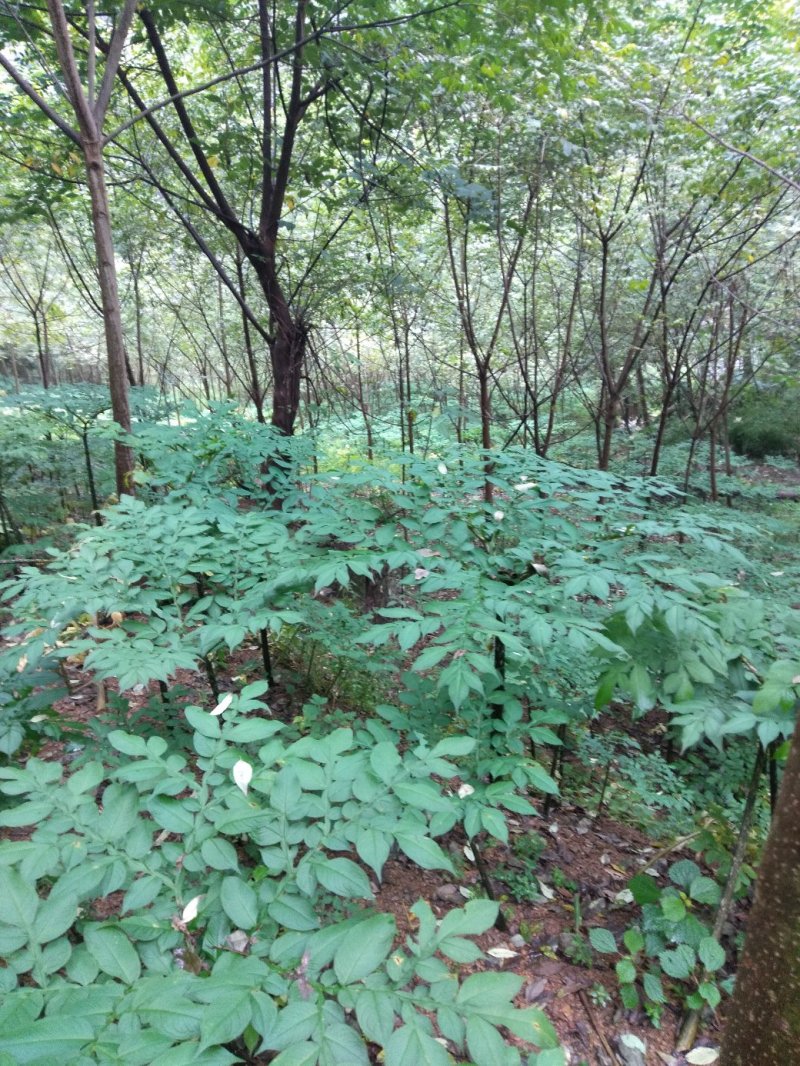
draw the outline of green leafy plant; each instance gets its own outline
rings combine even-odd
[[[194,764],[158,738],[113,731],[108,740],[127,759],[114,768],[95,760],[64,776],[62,766],[30,758],[25,768],[0,769],[0,788],[18,804],[0,814],[0,825],[34,827],[30,840],[0,843],[0,886],[6,901],[0,933],[3,955],[0,1051],[20,1062],[45,1063],[56,1053],[65,1062],[237,1061],[257,1049],[279,1053],[276,1062],[328,1062],[368,1063],[366,1039],[383,1047],[386,1063],[448,1061],[431,1019],[445,1039],[480,1066],[519,1057],[507,1047],[498,1026],[542,1048],[557,1048],[555,1034],[541,1011],[512,1007],[523,980],[511,974],[478,973],[459,983],[440,955],[456,963],[476,961],[481,951],[467,938],[484,932],[497,919],[496,903],[476,900],[438,921],[426,903],[415,904],[416,931],[399,944],[394,919],[364,906],[374,896],[369,875],[378,880],[393,846],[424,868],[450,868],[450,860],[434,838],[459,821],[462,801],[435,783],[458,772],[449,758],[466,754],[473,742],[461,737],[402,750],[388,729],[375,723],[359,734],[344,729],[287,743],[259,700],[261,682],[226,700],[210,714],[192,706],[185,711],[193,732]],[[114,895],[120,903],[98,915],[95,902]],[[354,904],[343,921],[337,901]]]
[[[67,693],[63,677],[53,662],[29,666],[23,657],[11,649],[0,660],[0,761],[5,762],[21,750],[35,751],[45,738],[62,737],[77,730],[64,728],[53,708],[53,703]]]
[[[713,1009],[718,1006],[721,996],[717,975],[725,963],[725,951],[694,912],[697,907],[714,906],[720,901],[720,890],[715,881],[704,875],[695,863],[685,859],[672,864],[668,872],[670,884],[662,888],[654,878],[646,873],[636,874],[629,883],[629,889],[641,910],[641,922],[625,930],[620,947],[614,934],[604,927],[594,927],[588,932],[592,947],[601,954],[620,955],[615,967],[623,1005],[634,1010],[643,999],[652,1021],[657,1022],[667,998],[664,982],[678,982],[686,1004],[691,1010],[707,1005]]]

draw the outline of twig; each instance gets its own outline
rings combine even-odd
[[[605,1052],[609,1057],[612,1063],[622,1063],[620,1057],[615,1053],[604,1034],[597,1021],[589,999],[584,989],[580,988],[577,992],[578,997],[587,1015],[592,1026],[602,1045]]]
[[[678,839],[671,844],[663,848],[653,856],[646,857],[641,863],[643,868],[653,866],[662,859],[676,850],[682,847],[700,835],[706,828],[710,820],[706,820],[700,828],[685,836]]]

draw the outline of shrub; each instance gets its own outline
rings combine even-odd
[[[799,396],[796,390],[785,390],[761,389],[753,387],[747,390],[734,409],[729,431],[731,444],[737,452],[757,461],[762,461],[769,455],[797,458],[800,453],[800,417],[798,406]]]

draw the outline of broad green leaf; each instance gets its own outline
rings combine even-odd
[[[0,825],[4,825],[14,829],[18,829],[30,825],[36,825],[46,819],[48,814],[52,813],[52,804],[46,800],[32,800],[28,803],[21,803],[16,806],[0,812]]]
[[[400,1006],[400,999],[389,989],[365,989],[358,990],[356,995],[355,1010],[357,1021],[364,1035],[374,1043],[385,1046],[394,1030],[395,1020],[395,1009]]]
[[[145,740],[141,736],[126,733],[120,730],[114,730],[108,736],[108,740],[115,749],[125,755],[133,757],[142,757],[147,755],[147,746]]]
[[[49,975],[65,967],[72,953],[72,945],[67,937],[63,936],[50,942],[43,948],[41,956],[41,966],[44,973]]]
[[[449,911],[440,922],[438,933],[439,938],[455,935],[462,936],[466,935],[478,936],[490,929],[496,921],[499,910],[499,904],[491,900],[478,899],[470,901],[462,908],[455,908]]]
[[[16,951],[28,942],[28,934],[27,930],[11,925],[0,924],[0,958],[7,958]]]
[[[365,1044],[354,1028],[346,1023],[325,1024],[320,1040],[321,1050],[321,1061],[327,1066],[369,1066],[370,1060]]]
[[[646,997],[653,1002],[659,1004],[667,1002],[660,978],[656,975],[651,973],[644,973],[642,980],[643,986]]]
[[[207,1048],[216,1044],[225,1044],[240,1037],[249,1024],[252,1016],[252,1005],[249,988],[238,988],[220,992],[204,1007],[201,1024],[201,1048]]]
[[[466,755],[473,751],[476,745],[474,738],[466,736],[450,736],[443,739],[437,743],[431,752],[432,757],[461,757]]]
[[[711,972],[715,972],[723,966],[726,958],[726,954],[724,949],[715,938],[711,936],[707,936],[702,939],[699,944],[697,950],[698,955],[701,962],[707,971]]]
[[[319,1051],[318,1045],[307,1041],[303,1041],[285,1049],[272,1060],[272,1066],[317,1066]]]
[[[51,894],[48,899],[40,903],[36,918],[34,935],[37,942],[43,944],[56,939],[64,934],[74,922],[77,916],[78,908],[78,902],[76,897],[68,894]]]
[[[258,902],[255,891],[249,884],[239,877],[230,876],[223,879],[221,886],[220,896],[223,909],[234,925],[239,928],[245,930],[251,929],[256,925],[258,918]]]
[[[184,711],[187,720],[194,730],[196,730],[202,736],[212,739],[220,737],[221,733],[221,727],[219,718],[211,715],[197,707],[189,706]]]
[[[689,895],[691,899],[699,903],[714,906],[719,903],[721,896],[721,891],[719,885],[711,878],[704,876],[700,876],[691,881],[689,888]]]
[[[388,834],[370,827],[360,827],[356,839],[356,850],[360,859],[372,868],[379,877],[389,856],[391,845],[391,838]]]
[[[641,931],[637,928],[628,928],[623,935],[623,941],[626,948],[633,956],[644,949],[645,941]]]
[[[72,795],[76,796],[94,789],[103,781],[106,771],[102,764],[97,761],[91,761],[69,776],[66,781],[67,789]]]
[[[70,979],[77,984],[85,986],[95,981],[99,971],[99,965],[91,954],[85,944],[79,944],[74,948],[66,965],[66,972]]]
[[[254,743],[269,739],[283,728],[282,723],[255,717],[226,728],[223,734],[226,740],[237,744]]]
[[[562,1047],[549,1049],[540,1051],[530,1056],[528,1060],[528,1066],[567,1066],[566,1054]]]
[[[423,869],[443,869],[453,872],[452,864],[450,859],[436,842],[428,837],[414,834],[404,831],[398,831],[394,834],[398,845],[405,854],[414,862]]]
[[[122,914],[140,910],[150,905],[163,888],[163,882],[157,877],[153,875],[146,875],[136,879],[125,894],[122,906]]]
[[[505,817],[497,808],[485,808],[481,809],[481,822],[482,828],[494,838],[504,843],[508,843],[508,830]]]
[[[422,780],[397,782],[393,787],[393,791],[402,803],[420,810],[433,812],[440,811],[448,811],[453,804],[449,798],[442,795],[432,782]]]
[[[614,935],[608,929],[601,927],[594,927],[589,930],[588,934],[590,942],[593,948],[600,953],[617,953],[618,949],[616,943]]]
[[[557,795],[559,791],[559,787],[557,783],[547,771],[538,762],[532,761],[526,765],[526,774],[531,786],[546,794]]]
[[[405,1024],[394,1031],[385,1047],[385,1066],[451,1066],[451,1058],[443,1046],[417,1026],[412,1024]]]
[[[361,980],[380,966],[390,951],[396,932],[396,927],[394,917],[387,914],[378,914],[354,926],[350,933],[337,950],[333,962],[334,969],[337,979],[343,984],[349,984]]]
[[[227,869],[238,870],[238,859],[235,848],[225,839],[221,837],[212,837],[203,842],[201,849],[201,854],[204,861],[211,869],[223,871]]]
[[[181,835],[189,834],[194,827],[194,815],[187,809],[186,801],[166,796],[159,795],[150,797],[148,804],[148,808],[156,824],[169,832]]]
[[[319,928],[320,920],[309,900],[295,895],[285,894],[268,905],[267,912],[272,919],[285,928],[296,931],[310,931]]]
[[[258,1051],[269,1050],[282,1050],[307,1041],[318,1029],[321,1022],[319,1008],[314,1000],[301,1000],[290,1003],[279,1012],[276,1024],[260,1046]]]
[[[496,1028],[484,1019],[478,1016],[471,1016],[466,1019],[466,1037],[468,1049],[475,1066],[495,1066],[505,1058],[506,1048],[505,1042]]]
[[[135,949],[122,931],[111,926],[93,924],[84,927],[83,936],[87,948],[103,972],[128,984],[132,984],[140,977],[141,967],[139,957]]]
[[[696,958],[694,950],[686,944],[680,944],[674,949],[670,949],[660,952],[658,958],[664,971],[668,976],[678,979],[687,979],[694,970],[696,963]]]
[[[660,903],[663,916],[668,921],[674,923],[681,922],[686,915],[686,908],[682,900],[678,896],[662,895]]]
[[[28,928],[33,922],[39,903],[38,897],[33,887],[25,883],[15,868],[11,867],[0,866],[0,900],[2,900],[2,917],[4,922],[19,928]]]
[[[341,857],[331,859],[321,860],[314,867],[317,876],[321,884],[331,892],[342,897],[372,899],[372,894],[368,879],[364,871],[351,860]]]
[[[631,878],[628,883],[628,887],[632,894],[636,902],[640,905],[658,903],[661,897],[661,890],[658,884],[652,876],[644,873],[640,873]]]
[[[40,1063],[47,1061],[54,1063],[68,1061],[67,1057],[76,1058],[85,1045],[94,1038],[94,1030],[89,1021],[81,1018],[72,1018],[59,1015],[45,1017],[30,1023],[19,1031],[7,1030],[0,1032],[0,1052],[9,1055],[15,1064]]]
[[[457,1003],[463,1007],[477,1007],[482,1014],[487,1007],[498,1006],[505,1009],[519,992],[523,979],[516,974],[487,972],[470,975],[461,986],[456,997]]]
[[[718,1006],[721,1000],[721,993],[717,985],[712,981],[704,981],[698,987],[698,992],[713,1010]]]
[[[669,869],[669,877],[672,882],[687,891],[694,880],[700,876],[701,872],[697,864],[687,859],[683,859],[671,865]]]

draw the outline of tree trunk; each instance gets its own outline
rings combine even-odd
[[[795,730],[774,817],[758,873],[754,904],[749,918],[747,937],[737,976],[733,999],[728,1012],[729,1020],[723,1040],[720,1066],[776,1066],[800,1062],[800,716]]]
[[[109,386],[114,419],[124,431],[130,433],[131,427],[126,358],[107,191],[105,181],[101,147],[99,142],[84,141],[83,146],[88,184],[91,200],[93,232],[101,294],[108,365]],[[116,490],[118,495],[133,493],[134,452],[130,446],[120,441],[115,441]]]
[[[618,406],[618,395],[607,393],[602,414],[602,442],[599,455],[598,468],[604,471],[608,470],[611,462],[612,446],[615,424]]]
[[[135,330],[138,368],[138,385],[143,388],[145,381],[144,354],[142,332],[142,305],[140,291],[140,275],[139,277],[140,264],[132,271],[133,279],[134,305],[135,315]]]
[[[274,245],[268,238],[258,240],[252,234],[244,251],[255,270],[269,307],[273,336],[270,346],[270,357],[273,380],[272,413],[271,424],[287,437],[292,435],[300,403],[301,383],[304,368],[307,342],[307,328],[301,316],[293,313],[278,279]]]
[[[488,366],[483,365],[478,371],[479,381],[480,412],[481,424],[481,441],[485,459],[484,468],[485,477],[484,484],[484,501],[491,506],[494,500],[493,485],[490,479],[494,468],[488,455],[492,448],[491,429],[492,418],[491,405],[491,397]]]

